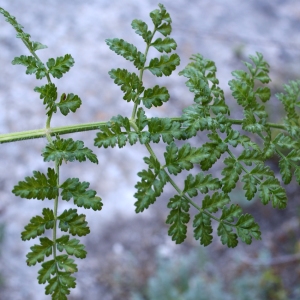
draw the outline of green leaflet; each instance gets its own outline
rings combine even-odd
[[[177,45],[174,39],[167,37],[166,38],[162,40],[161,38],[156,39],[151,45],[152,46],[156,48],[159,52],[164,52],[169,53],[173,50],[176,50],[177,46]]]
[[[79,178],[69,178],[62,184],[61,184],[60,188],[62,189],[61,196],[62,196],[62,200],[66,200],[69,201],[72,197],[74,201],[74,204],[78,206],[78,207],[91,208],[96,211],[97,210],[101,210],[102,206],[101,198],[96,196],[96,191],[92,190],[88,190],[86,189],[90,186],[88,182],[79,182]]]
[[[200,172],[195,176],[189,174],[184,183],[184,187],[183,192],[186,192],[190,197],[194,197],[198,195],[198,190],[202,193],[206,193],[210,190],[215,190],[220,188],[221,186],[221,182],[216,178],[212,178],[211,174],[205,176],[204,173]]]
[[[67,162],[68,161],[72,161],[77,160],[80,162],[86,161],[87,159],[94,163],[98,163],[97,156],[89,148],[85,147],[83,141],[75,141],[70,138],[66,140],[64,139],[58,138],[49,144],[45,147],[42,152],[42,156],[44,157],[44,161],[53,161],[58,160],[61,166],[63,160]]]
[[[114,117],[105,125],[100,125],[100,132],[97,133],[97,136],[94,140],[94,145],[100,148],[101,147],[107,148],[108,147],[114,147],[117,145],[121,148],[126,145],[126,142],[129,141],[130,145],[135,144],[138,140],[139,134],[131,130],[131,126],[128,118],[126,116],[125,118],[119,115]],[[122,130],[124,127],[125,131]]]
[[[159,163],[156,159],[152,158],[144,158],[145,163],[149,166],[148,170],[143,170],[137,174],[142,179],[134,187],[138,190],[134,195],[135,198],[138,199],[135,203],[136,209],[134,210],[138,213],[146,209],[157,200],[155,199],[160,196],[167,181],[167,175],[165,171],[161,169]]]
[[[222,170],[221,174],[224,176],[222,180],[222,186],[223,184],[222,190],[226,193],[227,193],[231,192],[234,187],[235,189],[236,183],[239,179],[239,175],[240,175],[242,171],[242,167],[240,163],[234,158],[230,157],[226,157],[223,163],[227,166]]]
[[[249,214],[245,214],[240,216],[236,224],[237,232],[237,234],[242,240],[244,242],[247,244],[251,244],[252,240],[252,236],[253,237],[257,240],[261,240],[261,234],[259,226],[256,222],[255,224],[254,218]]]
[[[199,130],[204,131],[202,130],[209,129],[216,129],[220,126],[219,125],[216,119],[211,117],[208,113],[208,110],[204,107],[203,106],[198,104],[194,104],[194,105],[188,107],[183,110],[183,113],[182,118],[184,121],[183,126],[188,137],[192,137],[196,135]]]
[[[167,102],[169,100],[170,96],[167,89],[164,87],[159,87],[157,84],[152,90],[151,88],[144,91],[144,94],[142,98],[141,97],[142,101],[146,108],[150,109],[153,106],[157,107],[163,105],[163,102]]]
[[[148,29],[148,25],[144,22],[136,19],[132,21],[131,25],[132,27],[138,35],[142,36],[144,40],[147,44],[150,43],[152,36],[151,30],[150,32]]]
[[[53,244],[53,242],[49,239],[46,237],[42,237],[44,238],[40,238],[40,245],[35,245],[30,248],[32,250],[26,255],[27,259],[27,265],[31,266],[37,264],[35,263],[40,262],[44,261],[45,256],[47,257],[52,254]]]
[[[137,69],[142,69],[146,60],[145,55],[140,52],[139,52],[135,46],[127,42],[122,39],[115,38],[113,39],[108,39],[107,38],[106,43],[112,51],[113,51],[117,54],[123,56],[125,59],[133,62]]]
[[[69,54],[67,54],[63,57],[57,57],[56,59],[50,58],[47,63],[47,67],[49,68],[49,74],[50,72],[52,76],[59,79],[60,78],[64,75],[63,74],[67,73],[74,64],[74,60],[72,56]]]
[[[41,79],[46,76],[46,75],[48,72],[43,63],[39,61],[35,58],[32,56],[26,56],[22,55],[19,57],[15,57],[13,61],[12,62],[13,65],[23,65],[27,67],[26,72],[26,74],[34,74],[36,75],[36,79]]]
[[[158,77],[160,77],[163,75],[167,76],[171,75],[171,74],[180,63],[180,59],[178,55],[176,54],[172,54],[171,56],[163,55],[159,58],[161,59],[155,58],[150,60],[149,66],[145,68],[149,70],[152,74]]]
[[[213,165],[221,156],[225,151],[227,151],[228,147],[219,136],[217,133],[213,133],[207,135],[212,142],[205,143],[202,147],[202,152],[206,154],[206,159],[201,161],[200,163],[202,170],[209,170]]]
[[[29,240],[38,236],[42,235],[45,231],[45,229],[52,229],[54,225],[54,217],[53,210],[52,210],[48,208],[44,208],[42,212],[43,216],[44,217],[38,216],[36,216],[31,219],[29,224],[25,226],[25,230],[21,233],[22,240]]]
[[[163,142],[169,144],[175,140],[173,139],[179,139],[177,140],[186,139],[185,133],[183,129],[182,128],[180,123],[166,118],[151,118],[148,123],[148,129],[150,134],[151,142],[158,143],[162,137]]]
[[[128,72],[126,69],[120,69],[118,68],[117,70],[113,69],[109,72],[110,77],[114,80],[114,83],[120,86],[125,95],[124,95],[123,99],[129,102],[132,100],[132,101],[136,101],[138,96],[144,91],[144,88],[142,83],[136,74]]]
[[[269,177],[260,185],[259,189],[259,193],[261,200],[263,204],[267,204],[270,200],[271,201],[274,208],[278,207],[279,209],[283,209],[286,207],[287,203],[287,198],[286,194],[285,189],[281,187],[279,180],[276,178]]]
[[[85,215],[81,214],[82,215],[78,215],[76,209],[68,209],[70,210],[66,210],[58,217],[59,223],[59,227],[62,231],[67,232],[68,230],[70,234],[74,235],[83,236],[87,235],[90,231],[89,226],[88,228],[87,223],[85,220]]]
[[[34,91],[40,93],[40,99],[43,99],[43,104],[46,105],[47,114],[48,116],[52,114],[52,113],[56,113],[57,110],[55,102],[57,99],[57,88],[53,83],[49,83],[44,86],[34,88]]]
[[[71,111],[71,112],[75,113],[77,109],[81,106],[82,102],[80,98],[72,93],[71,93],[67,95],[64,93],[63,93],[60,99],[60,101],[61,102],[57,103],[57,107],[60,109],[61,113],[65,116]]]
[[[80,241],[77,239],[70,239],[68,235],[63,235],[63,236],[56,240],[57,244],[57,249],[62,252],[62,251],[66,250],[67,254],[76,256],[78,258],[85,258],[87,253],[84,249],[85,247],[84,245],[79,243]]]
[[[190,207],[189,203],[182,197],[175,195],[174,197],[169,200],[168,206],[171,210],[168,216],[167,217],[166,223],[171,225],[168,231],[168,235],[172,237],[172,240],[176,242],[176,244],[180,244],[181,243],[185,240],[187,231],[187,225],[185,225],[189,222],[190,218],[190,217],[188,212]]]
[[[212,241],[213,237],[212,236],[213,228],[212,230],[211,220],[209,216],[202,212],[199,212],[195,217],[193,222],[194,232],[194,236],[196,240],[200,239],[200,244],[204,246],[208,246]]]
[[[165,5],[159,4],[158,5],[160,9],[159,10],[157,9],[151,12],[150,15],[151,18],[153,23],[156,27],[160,26],[162,23],[163,22],[167,22],[169,25],[172,21],[169,14],[166,10],[164,6]]]
[[[12,191],[15,195],[23,198],[32,199],[44,200],[45,198],[50,199],[54,199],[58,194],[58,190],[56,180],[57,180],[57,176],[55,173],[54,169],[48,168],[47,176],[39,171],[33,171],[34,177],[25,177],[25,181],[21,181],[16,185]]]
[[[172,142],[171,144],[166,147],[166,151],[164,154],[166,165],[165,165],[170,173],[176,175],[183,170],[188,170],[192,169],[194,164],[201,163],[203,160],[208,158],[208,154],[205,152],[203,147],[199,148],[191,147],[188,143],[183,145],[180,149]]]

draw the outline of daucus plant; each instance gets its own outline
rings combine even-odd
[[[82,182],[77,178],[69,178],[62,183],[60,179],[60,169],[75,160],[82,162],[88,160],[94,163],[98,162],[96,155],[80,141],[76,141],[71,138],[63,139],[61,135],[78,131],[97,130],[93,145],[100,148],[122,147],[139,143],[145,146],[149,153],[144,159],[147,168],[138,173],[140,180],[136,185],[135,201],[136,213],[142,212],[156,201],[168,182],[174,187],[174,195],[167,204],[170,211],[165,222],[170,225],[168,233],[175,243],[182,243],[186,237],[188,223],[192,220],[195,239],[205,246],[209,245],[213,239],[212,221],[217,223],[217,233],[223,244],[229,247],[236,247],[239,240],[250,245],[253,239],[261,239],[260,228],[251,215],[243,212],[239,205],[231,203],[230,194],[235,188],[238,181],[242,183],[245,196],[249,201],[258,196],[264,205],[271,202],[274,208],[284,209],[287,204],[286,192],[281,183],[289,184],[294,176],[300,184],[300,169],[298,163],[300,159],[300,128],[296,108],[300,106],[300,82],[291,82],[285,86],[285,93],[277,95],[287,113],[282,124],[269,123],[265,105],[272,93],[266,85],[270,82],[268,64],[260,53],[253,56],[245,64],[247,71],[238,70],[231,73],[234,78],[228,82],[233,96],[243,112],[243,119],[230,119],[230,108],[226,103],[223,90],[219,87],[215,63],[199,54],[193,55],[189,64],[178,74],[187,78],[186,85],[194,95],[194,103],[184,109],[181,116],[164,118],[147,117],[146,112],[153,107],[161,106],[171,98],[166,87],[156,85],[151,88],[144,88],[143,77],[145,71],[157,77],[168,76],[181,64],[177,53],[170,54],[178,45],[170,36],[172,19],[161,3],[158,8],[150,13],[152,23],[151,27],[141,20],[133,20],[132,29],[145,41],[145,48],[142,53],[133,45],[119,38],[105,40],[110,49],[133,64],[138,71],[134,72],[119,68],[113,69],[108,73],[124,94],[123,99],[134,104],[131,116],[118,115],[107,121],[63,127],[51,127],[52,115],[59,112],[65,116],[81,107],[81,100],[76,94],[59,94],[50,77],[61,78],[75,64],[71,54],[56,58],[51,58],[45,63],[40,60],[37,51],[47,47],[41,43],[32,41],[30,35],[24,32],[22,26],[4,9],[0,8],[0,12],[15,29],[17,34],[29,51],[31,55],[22,55],[13,59],[12,63],[26,66],[26,74],[32,74],[46,82],[34,88],[45,106],[46,124],[44,129],[0,135],[0,142],[3,143],[46,136],[47,143],[42,151],[44,161],[54,164],[53,168],[49,167],[45,173],[35,171],[14,187],[12,193],[26,199],[53,200],[53,208],[44,208],[41,215],[32,217],[20,236],[24,241],[40,237],[38,244],[31,247],[27,257],[29,267],[41,262],[41,268],[38,272],[38,282],[46,285],[46,293],[54,299],[67,299],[70,289],[76,286],[74,274],[78,269],[72,257],[85,258],[87,253],[83,244],[75,236],[84,236],[91,233],[84,215],[79,213],[76,208],[68,209],[59,214],[58,207],[61,200],[73,201],[75,206],[101,211],[102,202],[94,190],[89,190],[89,182]],[[274,155],[279,157],[280,178],[276,177],[274,171],[264,162]],[[207,136],[209,141],[196,147],[187,141],[200,133]],[[159,159],[152,146],[153,142],[166,144],[163,161]],[[196,167],[197,172],[189,173],[180,185],[173,179],[184,170],[189,171]],[[216,178],[211,169],[219,160],[223,167],[220,178]],[[157,57],[148,60],[148,52],[151,47],[158,51]],[[52,238],[43,236],[46,230],[52,230]],[[197,213],[189,213],[192,206]],[[273,128],[277,133],[276,137],[272,132]]]

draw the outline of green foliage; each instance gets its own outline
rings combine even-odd
[[[147,116],[149,108],[161,106],[170,100],[170,95],[166,87],[158,85],[145,88],[143,76],[146,71],[157,77],[170,76],[180,63],[180,56],[172,51],[177,49],[177,42],[169,36],[172,32],[171,17],[163,5],[159,4],[159,8],[150,13],[151,26],[140,20],[133,20],[131,25],[136,34],[142,37],[146,47],[142,53],[133,45],[119,38],[106,39],[106,43],[110,49],[136,66],[138,73],[119,68],[110,70],[109,75],[116,85],[120,86],[124,100],[133,104],[131,116],[116,115],[106,122],[65,127],[61,132],[51,127],[52,116],[59,110],[65,116],[81,107],[81,99],[72,93],[59,95],[51,77],[59,79],[74,65],[74,58],[69,54],[56,58],[51,58],[44,64],[35,52],[46,47],[38,42],[31,41],[30,37],[8,12],[0,7],[0,12],[15,29],[31,55],[22,55],[13,59],[12,64],[26,66],[26,74],[35,74],[37,79],[46,79],[47,83],[34,89],[45,105],[47,146],[42,150],[43,161],[53,163],[55,168],[48,168],[47,174],[33,170],[33,176],[19,182],[11,191],[17,196],[28,199],[53,200],[53,209],[44,208],[41,216],[32,217],[21,236],[24,241],[44,235],[46,230],[52,230],[52,237],[39,237],[39,244],[35,244],[27,255],[28,266],[42,263],[38,274],[38,283],[46,285],[45,291],[54,299],[65,299],[76,284],[72,274],[77,272],[77,266],[71,256],[83,259],[88,254],[79,239],[70,236],[84,236],[90,233],[86,217],[73,208],[67,209],[58,215],[60,200],[73,201],[75,206],[97,211],[102,209],[102,201],[94,190],[88,189],[90,184],[77,178],[69,178],[60,183],[60,169],[67,166],[62,162],[87,161],[98,163],[97,156],[80,141],[60,138],[60,134],[97,129],[94,145],[99,148],[118,147],[139,143],[145,146],[150,155],[144,158],[147,168],[138,173],[139,180],[135,186],[135,211],[139,213],[150,207],[161,195],[167,182],[174,188],[175,194],[168,202],[169,213],[165,222],[170,225],[168,234],[176,244],[184,242],[191,222],[195,239],[204,247],[213,242],[213,227],[223,244],[233,249],[240,241],[251,245],[252,239],[261,240],[261,234],[259,226],[251,215],[242,211],[241,207],[231,202],[231,194],[238,184],[242,183],[246,200],[260,198],[264,205],[271,202],[274,208],[284,209],[287,204],[286,192],[280,180],[285,184],[292,182],[293,176],[300,185],[300,131],[298,110],[300,105],[300,81],[291,81],[277,97],[282,103],[286,112],[283,124],[269,123],[265,105],[272,95],[267,85],[270,81],[268,64],[261,53],[249,57],[250,61],[244,62],[247,70],[232,71],[233,79],[228,82],[237,105],[233,108],[240,106],[244,116],[242,121],[230,118],[230,108],[225,100],[224,92],[219,86],[216,64],[199,54],[193,55],[189,64],[178,74],[187,78],[186,86],[194,95],[194,103],[183,109],[181,116],[161,118]],[[161,142],[165,143],[164,159],[159,159],[151,144]],[[279,175],[267,165],[267,160],[275,155],[279,157]],[[183,179],[182,189],[172,178],[180,173],[184,174],[177,181]],[[158,54],[147,62],[150,47]],[[200,132],[205,141],[202,145],[197,137]],[[282,130],[274,136],[273,129]],[[30,135],[26,138],[38,137],[42,135]],[[172,299],[181,297],[175,293]],[[11,136],[10,141],[19,139]],[[220,169],[218,179],[216,168]],[[59,236],[59,232],[68,233]],[[63,254],[57,256],[57,250]],[[240,131],[235,128],[240,126]]]

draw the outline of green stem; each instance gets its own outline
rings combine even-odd
[[[56,239],[57,229],[58,205],[58,201],[59,193],[58,193],[54,200],[54,212],[53,210],[54,216],[53,234],[52,241],[53,239],[53,255],[54,261],[56,258]],[[57,159],[55,162],[55,172],[57,176],[57,181],[56,183],[58,189],[59,187],[59,163]]]
[[[26,131],[3,134],[0,134],[0,144],[3,143],[7,143],[17,141],[32,139],[40,138],[44,137],[48,134],[52,136],[56,135],[57,134],[61,135],[71,133],[87,131],[96,130],[102,125],[106,125],[109,121],[104,121],[100,122],[86,123],[81,124],[73,125],[58,127],[54,127],[46,129],[38,129]]]
[[[149,42],[147,44],[144,55],[147,60],[147,57],[148,53],[151,43],[151,42],[155,34],[157,29],[156,26],[155,26]],[[135,100],[134,101],[134,106],[132,111],[131,120],[134,120],[135,118],[136,112],[139,104],[138,104],[136,100],[138,99],[139,95],[137,95]],[[140,70],[139,79],[142,83],[143,76],[143,73],[145,69],[145,67],[146,59],[142,69]]]
[[[48,128],[44,129],[38,129],[26,131],[16,132],[4,134],[0,134],[0,144],[5,143],[24,140],[40,138],[45,137],[48,132],[53,137],[56,133],[61,135],[71,133],[87,131],[96,130],[102,125],[106,125],[109,121],[102,121],[100,122],[96,122],[65,126]],[[285,125],[271,123],[267,123],[268,126],[279,129],[286,130]],[[240,120],[229,120],[233,124],[240,125],[244,121]],[[178,117],[171,117],[170,120],[175,121],[182,122],[182,118]]]

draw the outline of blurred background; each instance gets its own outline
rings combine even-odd
[[[216,238],[206,249],[193,240],[191,227],[185,243],[176,246],[167,235],[168,227],[164,222],[168,213],[167,202],[175,193],[170,187],[166,187],[166,193],[146,212],[136,215],[134,211],[134,185],[138,181],[137,172],[145,168],[142,158],[148,154],[143,147],[136,146],[119,149],[99,149],[92,146],[96,131],[71,135],[75,139],[81,139],[98,155],[99,165],[72,163],[63,166],[62,177],[77,177],[82,181],[88,181],[103,199],[104,206],[101,212],[85,211],[92,233],[81,241],[87,245],[88,255],[84,261],[76,260],[79,266],[76,289],[72,290],[69,300],[98,299],[106,300],[129,299],[137,300],[178,299],[192,300],[205,299],[300,299],[300,280],[299,187],[294,181],[288,188],[289,206],[283,211],[274,210],[271,205],[263,206],[258,199],[250,202],[245,199],[241,185],[232,194],[232,199],[243,207],[244,211],[252,213],[261,227],[264,239],[247,246],[241,243],[234,249],[228,249]],[[146,113],[150,116],[179,116],[183,108],[191,104],[193,97],[184,84],[185,80],[177,74],[188,62],[191,55],[197,52],[216,62],[220,83],[233,114],[239,114],[239,108],[232,98],[228,84],[233,70],[245,68],[242,62],[257,51],[262,53],[271,67],[271,86],[272,95],[283,90],[282,85],[290,80],[300,79],[300,2],[291,0],[242,1],[204,0],[200,1],[164,0],[164,4],[173,21],[173,37],[178,45],[176,52],[181,56],[181,66],[169,77],[155,79],[151,74],[145,74],[145,86],[152,87],[156,84],[167,86],[171,97],[169,103]],[[58,126],[108,120],[115,115],[131,116],[132,104],[122,100],[123,94],[106,73],[113,68],[125,68],[133,70],[131,63],[111,52],[105,43],[105,39],[118,37],[134,44],[143,52],[145,48],[141,37],[135,34],[130,25],[133,19],[141,19],[151,26],[149,13],[157,7],[158,2],[153,1],[113,0],[54,0],[50,1],[0,0],[0,6],[14,15],[34,40],[45,44],[49,48],[38,52],[43,61],[70,53],[75,58],[75,66],[60,81],[54,80],[60,93],[74,93],[81,97],[83,104],[76,114],[71,114],[66,117],[54,116],[51,126]],[[44,285],[38,285],[36,278],[40,265],[28,268],[25,255],[36,241],[21,242],[20,232],[33,216],[40,214],[45,205],[51,207],[51,201],[27,200],[15,197],[11,192],[15,184],[26,176],[31,176],[34,169],[43,172],[52,164],[45,164],[40,154],[46,143],[46,138],[6,144],[0,146],[0,299],[11,300],[39,300],[50,299],[44,295]],[[0,134],[40,128],[44,128],[46,119],[42,102],[33,90],[35,86],[45,84],[45,80],[38,82],[34,76],[25,75],[25,67],[10,65],[14,57],[29,54],[19,39],[15,38],[15,30],[0,17]],[[273,96],[268,109],[272,122],[282,118],[282,108]],[[71,206],[67,203],[60,203],[60,212]],[[155,147],[163,155],[163,146]],[[277,163],[275,157],[271,164]]]

